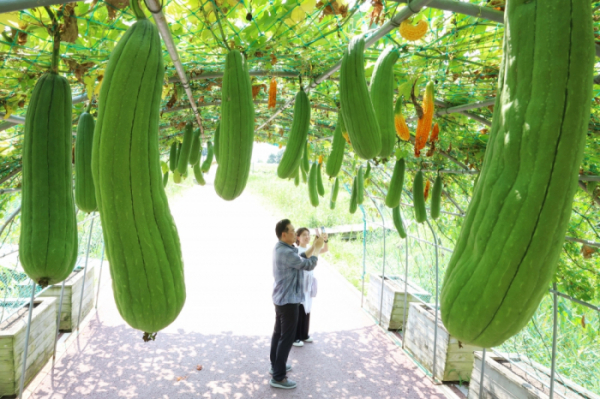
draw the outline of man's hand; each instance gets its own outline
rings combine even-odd
[[[322,233],[321,235],[321,239],[322,237],[324,241],[328,241],[328,234],[326,233]]]

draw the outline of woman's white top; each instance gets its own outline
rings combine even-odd
[[[303,281],[303,285],[304,299],[301,303],[304,307],[306,314],[310,313],[312,305],[312,298],[316,296],[317,292],[317,280],[314,276],[314,271],[303,270],[303,274],[304,276]],[[298,253],[299,255],[305,252],[308,248],[298,246]]]

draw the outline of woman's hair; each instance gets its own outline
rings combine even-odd
[[[296,230],[297,239],[296,241],[296,245],[299,245],[299,238],[301,234],[305,231],[309,231],[309,229],[305,227],[301,227]]]

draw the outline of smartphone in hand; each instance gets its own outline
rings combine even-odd
[[[326,232],[325,229],[325,227],[323,226],[321,226],[321,232],[322,234]]]

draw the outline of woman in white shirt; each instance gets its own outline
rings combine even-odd
[[[303,286],[304,298],[299,307],[299,315],[296,333],[296,339],[293,345],[299,347],[304,346],[305,341],[308,343],[313,342],[309,335],[309,329],[310,315],[312,304],[312,298],[316,296],[317,290],[317,282],[312,271],[303,271]],[[303,253],[308,249],[310,241],[310,233],[309,229],[305,227],[301,227],[296,231],[297,239],[296,243],[299,255]],[[327,234],[323,233],[325,244],[320,254],[322,254],[328,251]]]

